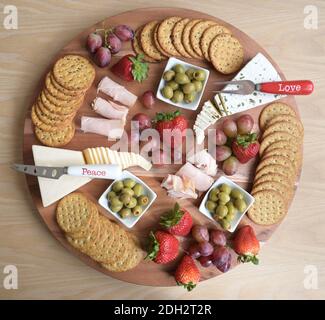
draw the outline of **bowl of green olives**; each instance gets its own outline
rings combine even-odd
[[[99,199],[98,203],[128,228],[132,228],[146,212],[155,200],[157,197],[156,193],[140,179],[125,169],[122,173],[120,178],[115,180],[104,192]]]
[[[159,84],[156,96],[160,100],[172,105],[189,110],[196,110],[198,107],[208,80],[209,74],[209,70],[194,65],[173,57],[170,57],[168,61]]]
[[[247,211],[252,205],[254,202],[254,197],[241,187],[229,179],[224,176],[220,176],[214,183],[206,193],[199,207],[199,211],[207,217],[212,220],[219,223],[223,229],[231,232],[235,231],[239,223]]]

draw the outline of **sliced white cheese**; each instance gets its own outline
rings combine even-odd
[[[52,204],[66,195],[76,190],[90,181],[92,180],[90,178],[64,175],[57,179],[51,179],[40,177],[38,179],[42,201],[44,208]],[[82,151],[77,151],[34,145],[33,144],[32,149],[35,165],[44,166],[52,166],[61,167],[75,165],[83,165],[85,163]]]
[[[271,63],[262,53],[258,53],[252,60],[247,63],[244,67],[232,80],[252,80],[255,84],[265,82],[281,81],[281,77]],[[285,95],[270,94],[254,91],[253,93],[248,95],[226,94],[221,93],[220,96],[223,100],[228,109],[230,114],[245,111],[252,108],[265,104],[270,103],[278,99],[285,97]],[[237,89],[237,85],[227,85],[223,90],[232,90]],[[219,96],[216,94],[215,98]]]

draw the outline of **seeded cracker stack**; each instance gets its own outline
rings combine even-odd
[[[252,190],[251,194],[255,197],[255,201],[248,213],[249,218],[258,224],[265,225],[270,225],[279,222],[286,214],[294,193],[295,182],[301,166],[302,158],[302,147],[304,131],[303,126],[295,112],[291,107],[283,103],[277,102],[269,105],[263,109],[260,115],[259,122],[260,127],[263,132],[261,139],[260,152],[260,161],[257,168]]]
[[[143,257],[143,253],[139,246],[137,238],[123,229],[115,223],[110,220],[99,213],[95,204],[89,200],[81,193],[71,193],[60,201],[56,210],[56,219],[61,229],[65,232],[66,238],[72,246],[101,264],[104,268],[114,272],[122,272],[136,267]]]
[[[55,63],[53,70],[48,73],[46,77],[44,86],[37,100],[32,108],[31,115],[32,121],[35,127],[35,133],[40,142],[51,147],[58,147],[63,146],[70,142],[74,135],[75,127],[73,120],[77,111],[82,104],[86,92],[92,84],[95,77],[95,70],[91,63],[86,58],[76,55],[66,55]]]

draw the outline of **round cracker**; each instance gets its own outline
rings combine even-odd
[[[87,90],[91,85],[95,78],[95,69],[92,64],[89,60],[79,55],[67,55],[57,60],[53,68],[53,76],[58,83],[63,87],[69,90]]]
[[[75,131],[75,126],[73,122],[69,123],[69,124],[62,128],[58,128],[56,129],[58,130],[49,132],[50,131],[45,131],[39,128],[40,127],[35,127],[35,134],[39,141],[43,144],[47,146],[54,147],[60,147],[65,145],[69,143],[72,139],[74,135]]]
[[[146,55],[155,60],[160,61],[166,59],[166,56],[162,55],[160,51],[156,48],[154,41],[154,34],[156,26],[160,23],[157,21],[151,21],[144,26],[140,34],[140,40],[141,46]]]
[[[53,123],[49,124],[42,121],[38,115],[36,111],[36,105],[33,105],[31,112],[31,119],[33,124],[37,127],[44,131],[51,132],[57,131],[59,129],[67,123],[59,121],[53,121]]]
[[[288,158],[284,157],[285,156],[277,155],[276,156],[272,155],[274,156],[263,157],[263,158],[258,165],[256,171],[257,172],[263,168],[264,167],[268,165],[274,164],[281,165],[287,168],[287,169],[290,173],[290,175],[294,176],[297,169],[297,168],[293,163],[288,161]]]
[[[299,130],[298,126],[294,123],[286,121],[280,121],[272,124],[268,124],[266,129],[263,133],[262,138],[263,141],[263,137],[264,137],[271,133],[280,131],[287,132],[296,137],[299,139],[302,139],[303,135],[303,133]]]
[[[79,96],[83,94],[85,94],[85,90],[70,90],[63,87],[57,82],[53,76],[52,71],[50,74],[50,78],[51,82],[56,89],[64,94],[68,96],[70,96],[74,97]]]
[[[61,122],[69,120],[72,121],[76,113],[76,112],[71,113],[73,114],[63,115],[57,114],[52,112],[45,107],[40,99],[38,99],[35,105],[36,105],[36,111],[42,114],[43,116],[42,121],[44,120],[45,123],[51,124],[53,120],[57,121],[61,121]]]
[[[195,24],[200,23],[198,22],[203,21],[200,19],[193,19],[195,20],[190,20],[185,26],[183,30],[182,37],[182,42],[183,46],[187,52],[192,58],[201,59],[201,57],[197,54],[196,53],[191,46],[190,40],[190,36],[191,30]]]
[[[290,162],[294,163],[296,168],[299,168],[301,164],[302,158],[302,152],[298,149],[292,148],[291,149],[289,145],[288,148],[277,148],[269,149],[268,147],[264,153],[263,157],[273,156],[277,156],[275,155],[286,157]]]
[[[159,43],[158,38],[158,30],[160,23],[156,26],[154,33],[154,42],[158,51],[160,51],[162,55],[167,56],[165,57],[170,57],[171,55],[164,50]]]
[[[279,131],[271,133],[264,137],[260,145],[259,153],[260,155],[261,156],[268,147],[272,144],[278,141],[287,141],[291,143],[291,142],[299,144],[302,142],[294,136],[287,132],[282,131]]]
[[[254,182],[254,186],[262,182],[269,181],[273,181],[281,183],[284,185],[287,185],[291,183],[287,176],[284,175],[279,173],[273,173],[269,172],[267,173],[262,175],[257,178],[255,176]]]
[[[280,102],[274,102],[265,107],[262,111],[259,118],[259,125],[262,131],[263,130],[264,130],[268,122],[276,116],[281,115],[290,115],[296,117],[296,114],[292,107],[284,103]]]
[[[157,35],[158,41],[160,45],[163,49],[166,52],[170,55],[175,56],[179,56],[180,54],[177,50],[173,44],[172,39],[172,31],[176,23],[182,19],[183,18],[179,17],[173,16],[175,17],[170,17],[164,20],[160,23],[158,28],[157,31]]]
[[[202,53],[200,41],[203,34],[206,29],[214,25],[216,25],[216,21],[204,20],[195,24],[192,28],[190,32],[190,41],[192,48],[195,52],[196,54],[202,58],[204,58],[203,51]]]
[[[266,174],[272,173],[284,175],[288,180],[290,184],[293,184],[295,176],[294,175],[291,171],[289,171],[287,166],[285,166],[277,164],[269,164],[260,169],[258,172],[256,172],[254,180],[257,181],[262,176]]]
[[[296,153],[301,153],[301,145],[297,142],[299,141],[294,141],[280,140],[282,141],[277,141],[272,144],[266,148],[265,153],[274,149],[281,148],[286,149],[290,149],[290,150],[295,152]]]
[[[286,202],[284,198],[282,197],[280,193],[274,190],[262,190],[255,193],[254,194],[255,201],[251,207],[248,211],[248,217],[255,223],[261,225],[270,225],[274,224],[278,222],[286,215],[288,207]]]
[[[181,55],[182,56],[188,58],[192,58],[191,55],[188,54],[183,45],[182,40],[182,34],[186,24],[191,20],[188,18],[184,18],[176,23],[172,31],[172,41],[176,49]]]
[[[237,38],[230,34],[220,34],[215,37],[212,41],[209,48],[209,54],[210,60],[216,70],[224,74],[230,74],[238,71],[241,67],[244,61],[244,50],[241,44]]]
[[[43,90],[43,92],[48,100],[53,104],[59,107],[66,108],[64,107],[68,107],[79,108],[83,101],[84,97],[84,95],[78,96],[77,97],[72,99],[64,100],[59,99],[51,94],[45,87]]]
[[[251,193],[253,194],[259,191],[266,190],[274,190],[280,193],[282,197],[288,201],[291,199],[293,192],[293,188],[288,188],[288,186],[280,182],[269,180],[265,180],[267,181],[260,182],[254,185]]]
[[[132,41],[132,46],[134,51],[137,55],[141,55],[143,56],[143,60],[147,62],[152,63],[159,62],[154,59],[145,54],[145,53],[142,48],[139,40],[141,31],[141,30],[143,30],[138,28],[135,33],[135,35]]]
[[[209,27],[203,32],[200,42],[200,44],[203,55],[206,60],[210,61],[209,52],[209,48],[212,41],[217,35],[222,34],[231,34],[231,31],[225,27],[220,25],[213,25]]]
[[[303,135],[304,129],[302,122],[295,116],[285,114],[281,114],[274,117],[269,121],[267,123],[265,126],[265,129],[277,122],[287,122],[295,124]]]

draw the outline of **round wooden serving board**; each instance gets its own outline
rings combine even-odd
[[[35,88],[35,94],[26,115],[24,134],[23,158],[25,164],[33,164],[32,145],[41,143],[34,136],[30,116],[30,109],[42,87],[46,73],[51,69],[55,61],[60,57],[71,53],[80,54],[92,60],[91,56],[85,48],[86,39],[88,34],[99,28],[124,24],[131,26],[134,30],[151,20],[160,20],[170,16],[206,19],[214,20],[230,29],[243,45],[245,52],[245,64],[259,52],[263,53],[273,64],[283,80],[285,76],[264,49],[248,36],[233,26],[215,17],[199,12],[186,9],[174,8],[147,8],[127,12],[108,18],[81,33],[66,46],[53,58],[53,62],[44,73],[43,77]],[[44,209],[42,205],[37,179],[32,176],[26,176],[28,186],[34,202],[40,215],[51,232],[67,250],[73,253],[90,266],[112,277],[135,284],[158,286],[172,286],[176,284],[172,274],[179,260],[166,265],[158,265],[152,262],[143,261],[135,269],[121,273],[114,273],[102,268],[99,264],[70,246],[56,223],[55,216],[56,203]],[[89,147],[106,146],[111,145],[104,136],[83,133],[80,129],[80,119],[81,115],[98,116],[90,109],[90,104],[96,95],[96,88],[99,81],[106,75],[124,86],[129,90],[140,97],[144,91],[151,90],[156,91],[166,61],[158,64],[150,64],[149,78],[140,84],[136,82],[124,83],[113,75],[108,68],[102,68],[96,67],[96,78],[93,85],[87,93],[86,98],[75,119],[77,129],[74,138],[64,149],[83,150]],[[129,170],[139,176],[157,193],[158,197],[150,209],[131,231],[136,234],[144,246],[149,230],[159,229],[159,216],[174,206],[175,200],[167,196],[166,191],[159,186],[164,176],[169,173],[175,173],[180,166],[175,164],[152,169],[149,173],[137,168]],[[231,178],[250,192],[251,182],[254,176],[256,164],[251,161],[245,165],[241,165],[239,171]],[[212,98],[213,81],[231,78],[235,75],[223,76],[215,71],[211,65],[192,59],[183,59],[194,64],[211,69],[209,80],[200,105],[205,101]],[[95,202],[111,182],[106,180],[93,180],[78,190]],[[190,211],[196,223],[206,224],[210,227],[219,227],[201,214],[197,209],[204,194],[201,194],[197,200],[182,200],[178,202]],[[144,112],[153,117],[155,112],[170,111],[176,110],[173,106],[157,101],[153,110],[145,109],[138,100],[136,105],[129,110],[128,121],[138,112]],[[266,241],[272,234],[278,225],[274,225],[266,227],[255,225],[245,216],[241,224],[252,224],[260,241]],[[202,281],[222,274],[215,267],[201,268]],[[120,52],[114,56],[110,65],[111,66],[124,55],[133,52],[130,42],[125,42]],[[188,118],[191,128],[196,117],[197,111],[188,111],[181,108],[181,112]],[[258,117],[263,105],[249,111],[256,123],[254,129],[258,131]],[[281,100],[288,103],[298,112],[294,97],[287,97]],[[103,209],[99,206],[100,212],[111,219],[115,219]],[[236,257],[233,253],[233,268],[236,264]],[[183,248],[186,248],[187,243],[183,243]],[[219,120],[216,126],[221,125]],[[184,242],[189,240],[179,239]]]

